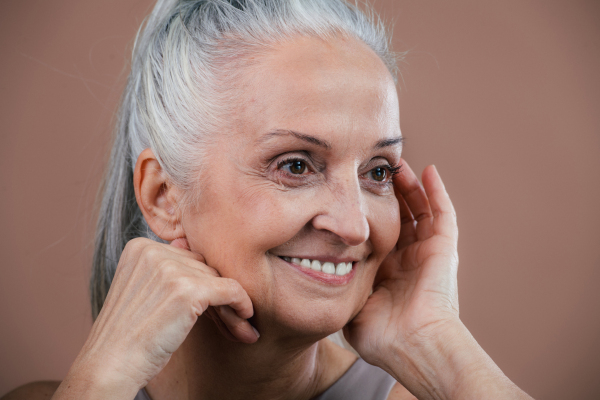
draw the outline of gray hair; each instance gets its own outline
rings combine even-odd
[[[382,60],[396,80],[396,56],[390,51],[389,38],[382,23],[373,11],[361,12],[358,7],[341,0],[158,0],[152,12],[140,29],[134,45],[131,70],[121,102],[108,169],[103,183],[90,287],[93,318],[97,317],[108,292],[122,252],[127,242],[136,237],[145,237],[163,242],[149,228],[136,202],[133,185],[133,172],[137,158],[144,149],[151,148],[170,182],[186,191],[193,192],[195,179],[202,163],[203,151],[214,133],[221,129],[236,106],[233,82],[248,65],[250,58],[296,36],[307,36],[328,39],[338,36],[353,37],[367,44]]]

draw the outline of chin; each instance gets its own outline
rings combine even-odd
[[[260,332],[269,332],[282,338],[302,338],[315,342],[336,332],[343,328],[350,320],[356,316],[368,298],[369,289],[357,288],[353,291],[347,291],[337,296],[325,297],[306,291],[301,287],[290,282],[279,286],[272,299],[265,304],[251,295],[255,308],[255,316],[252,321]]]
[[[247,291],[253,303],[255,315],[250,322],[261,332],[281,338],[317,341],[343,328],[361,310],[369,295],[376,270],[371,262],[367,264],[364,260],[354,264],[351,272],[340,276],[327,275],[304,269],[279,257],[269,256],[256,263],[252,274],[237,275],[234,271],[231,277],[238,280]]]
[[[307,309],[300,309],[290,310],[276,309],[266,315],[257,310],[257,327],[260,331],[265,329],[282,339],[290,339],[294,338],[303,340],[307,340],[315,342],[332,334],[342,329],[351,318],[352,313],[341,313],[337,310],[323,310],[319,311]]]

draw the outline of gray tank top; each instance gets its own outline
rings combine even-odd
[[[311,400],[386,400],[393,386],[396,382],[394,378],[381,369],[371,365],[359,358],[335,383],[324,392]],[[151,400],[146,391],[143,389],[139,391],[134,400]]]

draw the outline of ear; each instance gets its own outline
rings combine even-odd
[[[137,203],[151,230],[159,237],[164,240],[172,241],[178,238],[185,238],[185,234],[182,226],[180,208],[177,203],[182,197],[182,192],[169,182],[156,157],[153,153],[151,149],[147,148],[138,157],[134,172],[134,187]]]

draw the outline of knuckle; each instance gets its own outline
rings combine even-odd
[[[459,258],[458,253],[457,251],[452,251],[449,255],[450,260],[452,265],[454,266],[458,266],[459,262]]]
[[[145,244],[145,238],[138,237],[138,238],[131,239],[126,245],[125,248],[133,250],[142,248]]]
[[[154,243],[150,245],[146,245],[142,250],[141,258],[150,263],[159,259],[163,249],[158,245],[158,244]]]
[[[136,254],[144,251],[144,249],[150,245],[156,244],[157,243],[149,239],[141,237],[139,237],[132,239],[127,243],[124,250],[131,253]]]
[[[182,276],[180,276],[173,279],[169,280],[169,288],[171,292],[176,298],[180,299],[189,299],[193,297],[198,292],[197,288],[189,278]]]
[[[138,263],[140,254],[144,248],[147,244],[144,238],[135,238],[127,242],[122,252],[117,266],[116,273],[126,270],[130,270],[136,267]]]
[[[235,295],[240,295],[243,291],[242,287],[241,286],[238,281],[235,280],[230,278],[222,278],[223,291],[224,290],[225,290]]]
[[[178,265],[174,260],[168,259],[162,259],[157,262],[156,267],[158,274],[165,279],[167,279],[172,276],[176,276],[176,273],[178,269]]]
[[[134,238],[126,243],[122,253],[122,257],[128,257],[133,254],[140,252],[143,248],[145,244],[142,238]]]

